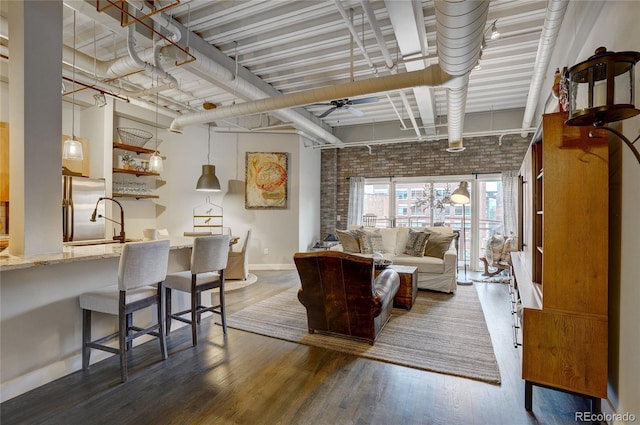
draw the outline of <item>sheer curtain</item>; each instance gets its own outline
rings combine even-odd
[[[516,235],[518,227],[517,219],[518,207],[517,203],[518,201],[517,197],[518,189],[518,173],[515,171],[507,171],[502,173],[503,202],[504,214],[504,234],[508,235],[512,233]]]
[[[365,177],[350,177],[349,201],[347,223],[349,225],[357,225],[361,224],[363,212],[364,197]]]

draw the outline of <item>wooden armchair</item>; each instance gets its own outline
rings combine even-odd
[[[295,253],[294,259],[300,278],[302,286],[298,293],[298,299],[306,307],[309,333],[320,332],[345,336],[364,340],[373,345],[377,336],[390,318],[393,301],[400,284],[398,272],[387,268],[375,278],[373,259],[336,251],[315,252]]]

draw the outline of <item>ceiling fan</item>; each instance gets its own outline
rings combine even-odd
[[[352,105],[372,103],[378,102],[380,100],[376,97],[367,97],[353,100],[347,99],[343,99],[333,100],[328,103],[317,103],[313,105],[331,106],[319,116],[319,118],[323,118],[327,116],[333,112],[340,109],[344,109],[356,116],[363,116],[364,112],[358,109],[353,107]]]

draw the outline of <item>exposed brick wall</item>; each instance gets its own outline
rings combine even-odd
[[[466,150],[459,153],[450,153],[445,150],[448,145],[446,140],[371,146],[372,153],[364,146],[326,150],[322,150],[321,229],[321,237],[334,232],[336,228],[341,229],[346,228],[349,184],[348,178],[353,176],[378,177],[394,177],[437,176],[494,173],[519,169],[529,144],[529,138],[522,139],[519,135],[508,135],[503,137],[502,146],[499,145],[499,136],[492,136],[473,138],[465,138],[464,143]],[[337,214],[341,216],[341,222],[336,221]]]

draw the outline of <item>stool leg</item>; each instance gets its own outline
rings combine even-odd
[[[172,309],[171,302],[171,289],[169,288],[165,288],[165,319],[166,335],[169,335],[171,326],[171,307]]]
[[[82,366],[83,370],[88,370],[90,361],[90,349],[87,345],[91,340],[91,310],[83,309],[83,329],[82,333],[83,337],[82,356]]]
[[[195,346],[197,345],[197,315],[198,317],[197,308],[197,295],[194,291],[191,294],[191,318],[192,340],[192,345]]]
[[[131,330],[133,323],[133,313],[130,313],[126,315],[126,332],[127,338],[126,347],[127,351],[132,349],[132,340],[128,338],[131,334]]]
[[[158,333],[158,337],[160,341],[160,347],[162,355],[165,360],[168,358],[167,348],[166,346],[165,335],[163,327],[163,321],[164,317],[163,312],[163,292],[162,283],[160,282],[157,287],[158,300],[157,307]]]
[[[227,332],[226,315],[225,307],[224,284],[224,275],[222,275],[219,290],[220,308],[222,325],[223,329],[223,332],[226,336]]]
[[[202,306],[201,296],[201,292],[197,292],[196,307]],[[198,309],[197,314],[197,324],[199,325],[201,322],[201,313],[200,309]]]
[[[128,376],[127,371],[126,347],[127,343],[127,315],[125,311],[125,292],[120,290],[120,296],[118,320],[119,330],[118,334],[119,348],[120,363],[121,373],[121,380],[123,383],[127,381]]]

